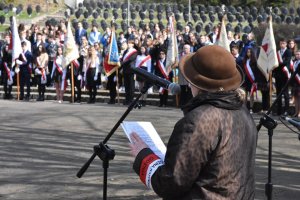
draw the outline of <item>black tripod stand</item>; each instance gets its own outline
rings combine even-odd
[[[273,130],[276,128],[277,124],[277,122],[269,116],[276,104],[279,100],[279,98],[282,98],[282,95],[285,90],[288,89],[288,86],[292,81],[295,77],[299,71],[299,67],[297,67],[295,71],[293,73],[290,78],[286,83],[278,95],[275,100],[272,104],[269,109],[260,120],[259,124],[257,126],[257,131],[259,132],[261,128],[262,125],[268,129],[269,142],[268,151],[268,181],[265,185],[265,193],[267,197],[268,200],[271,200],[272,198],[273,185],[272,182],[272,142]]]
[[[97,145],[94,146],[94,152],[90,158],[82,167],[78,172],[77,175],[78,178],[81,178],[82,176],[88,168],[91,163],[97,155],[103,162],[104,175],[103,180],[103,200],[107,200],[107,170],[109,166],[109,161],[114,159],[115,153],[114,149],[110,149],[108,145],[106,145],[107,142],[117,129],[130,112],[132,109],[137,107],[140,108],[140,104],[138,102],[141,96],[147,92],[149,90],[148,89],[153,85],[147,82],[146,82],[144,86],[139,94],[136,98],[129,106],[125,112],[111,130],[104,140]]]

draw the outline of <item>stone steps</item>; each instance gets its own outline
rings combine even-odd
[[[97,91],[96,102],[103,103],[107,103],[110,99],[109,95],[109,91],[104,89],[98,89]],[[147,105],[151,105],[158,106],[159,104],[159,94],[155,92],[155,93],[147,95]],[[56,92],[55,88],[51,87],[47,87],[46,90],[45,96],[45,100],[56,100]],[[38,96],[38,92],[37,87],[31,87],[31,100],[34,101],[36,100]],[[71,101],[71,89],[72,88],[68,87],[64,95],[64,101]],[[82,90],[81,101],[86,103],[89,99],[88,91],[86,90]],[[169,95],[168,104],[170,106],[176,106],[176,96],[174,95]],[[119,91],[119,98],[121,105],[125,99],[125,94],[122,90],[120,93]],[[13,86],[12,93],[13,96],[16,100],[17,96],[17,90],[16,86]],[[1,84],[0,89],[0,97],[3,97],[4,93],[3,87]],[[139,93],[136,91],[135,93],[135,97],[137,97]],[[116,101],[118,101],[118,97],[117,96]],[[25,90],[26,92],[26,88],[25,86]]]

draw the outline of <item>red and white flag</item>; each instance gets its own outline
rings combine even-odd
[[[260,53],[257,61],[258,67],[264,75],[266,78],[266,80],[269,80],[269,72],[275,68],[279,66],[276,50],[276,45],[273,30],[272,23],[272,19],[270,15],[269,24],[265,32],[264,38],[263,39],[262,44],[260,48]]]
[[[12,51],[12,66],[16,65],[15,64],[15,60],[19,58],[19,57],[22,52],[21,42],[18,31],[15,17],[13,15],[11,23],[11,32],[12,32],[10,44],[10,48]]]
[[[224,48],[228,51],[230,52],[230,45],[227,34],[225,23],[225,15],[222,19],[221,26],[220,30],[217,36],[217,38],[215,44]]]

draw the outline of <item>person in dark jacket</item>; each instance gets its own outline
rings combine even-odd
[[[141,139],[136,132],[130,135],[132,155],[136,156],[133,166],[135,171],[146,186],[151,188],[161,197],[166,200],[189,200],[193,199],[202,200],[235,200],[254,199],[255,184],[254,177],[255,154],[257,138],[257,130],[253,119],[244,104],[244,93],[240,88],[244,76],[240,68],[236,66],[233,56],[223,48],[215,45],[201,47],[196,53],[189,54],[181,60],[179,66],[182,73],[189,83],[194,97],[183,109],[184,117],[177,122],[168,143],[165,158],[159,158]],[[214,54],[214,59],[204,59]]]

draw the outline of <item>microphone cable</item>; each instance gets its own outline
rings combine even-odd
[[[283,121],[288,121],[282,116],[280,116],[279,119],[282,123],[282,124],[288,128],[288,129],[292,131],[292,133],[298,135],[298,138],[300,142],[300,133],[296,131],[292,128],[289,126],[291,125],[289,125],[285,122]]]

